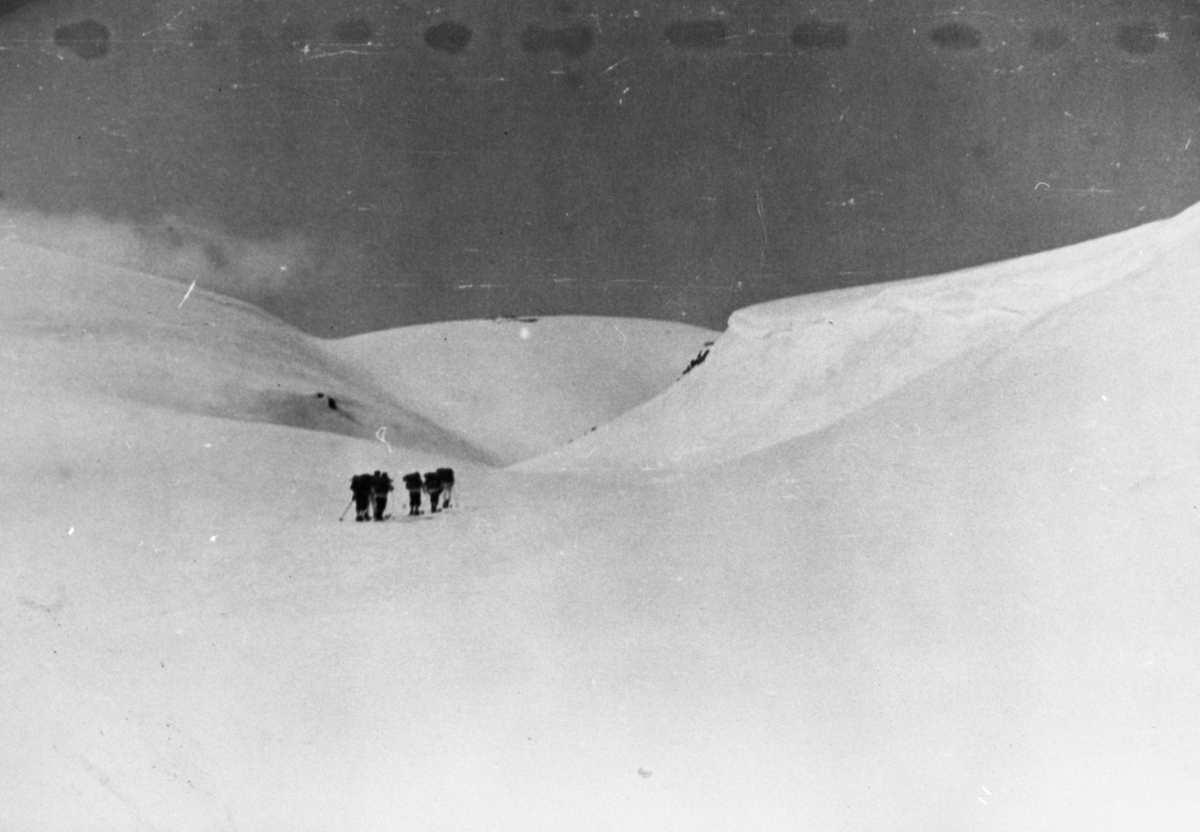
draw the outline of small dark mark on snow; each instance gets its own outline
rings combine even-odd
[[[701,350],[697,356],[693,358],[683,373],[684,376],[705,360],[709,353],[708,344],[713,343],[709,341],[705,348]]]

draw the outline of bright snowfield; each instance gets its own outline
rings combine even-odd
[[[1200,829],[1200,210],[1081,246],[946,276],[782,301],[739,311],[724,335],[663,323],[570,318],[434,325],[321,343],[241,304],[164,281],[8,243],[0,244],[0,364],[4,369],[0,441],[0,830],[1103,830]],[[449,465],[458,471],[457,506],[444,516],[366,524],[340,521],[351,474],[383,468],[395,475]],[[706,341],[717,338],[706,361],[675,382]]]

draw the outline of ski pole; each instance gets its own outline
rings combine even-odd
[[[339,518],[339,523],[343,520],[346,514],[349,510],[354,501],[353,496],[350,501],[347,505],[345,510],[344,510]]]

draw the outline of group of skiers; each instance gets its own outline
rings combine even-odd
[[[409,494],[409,516],[422,515],[422,493],[429,494],[431,514],[450,507],[454,481],[454,471],[450,468],[440,468],[423,475],[419,472],[413,472],[402,477],[402,481]],[[356,511],[356,521],[382,521],[387,518],[386,511],[389,493],[394,490],[393,481],[387,473],[377,470],[372,474],[360,474],[352,477],[350,487]]]

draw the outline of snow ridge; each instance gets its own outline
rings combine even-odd
[[[822,429],[882,399],[939,366],[1003,334],[1014,332],[1076,299],[1116,281],[1142,274],[1169,256],[1179,258],[1184,269],[1200,254],[1200,212],[1195,207],[1174,218],[1062,249],[932,277],[802,296],[749,307],[735,312],[704,364],[654,399],[568,445],[517,466],[530,471],[629,468],[653,469],[702,466],[725,462]]]

